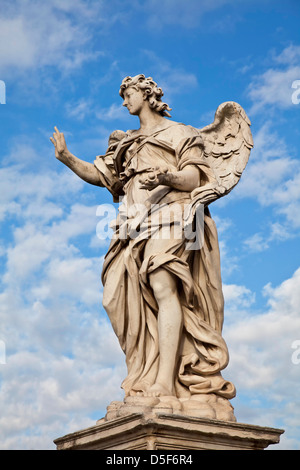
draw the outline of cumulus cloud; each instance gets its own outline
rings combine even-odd
[[[244,286],[233,284],[223,284],[223,291],[226,304],[228,310],[233,309],[239,309],[249,307],[254,303],[255,299],[255,294],[249,289]]]
[[[268,105],[283,108],[288,108],[293,106],[292,95],[293,94],[292,85],[295,80],[299,79],[300,75],[300,66],[292,66],[284,70],[270,69],[260,76],[257,77],[251,85],[249,89],[249,95],[254,104],[251,110],[252,113],[259,111],[263,107]]]
[[[1,401],[7,405],[0,418],[1,440],[3,449],[37,449],[54,448],[52,440],[59,436],[94,424],[105,412],[105,408],[112,399],[122,399],[120,385],[125,375],[124,358],[107,318],[101,309],[101,287],[100,280],[101,258],[84,254],[74,242],[80,235],[92,240],[95,235],[95,208],[74,202],[66,196],[70,191],[77,195],[82,183],[67,183],[65,172],[51,175],[40,172],[33,173],[18,164],[4,168],[3,181],[23,181],[14,192],[8,188],[5,192],[5,204],[17,203],[21,210],[15,214],[17,225],[12,228],[13,234],[7,255],[0,296],[1,340],[5,342],[7,353],[6,364],[2,364]],[[270,426],[284,417],[288,407],[296,403],[297,366],[291,362],[292,347],[299,326],[299,271],[278,287],[266,286],[264,290],[268,307],[265,312],[255,312],[255,294],[245,286],[230,284],[223,286],[226,302],[225,338],[229,347],[231,359],[226,375],[237,385],[238,394],[249,393],[254,396],[250,409],[236,406],[237,419]],[[30,207],[39,187],[43,189],[39,201],[41,214],[51,204],[51,216],[39,219]],[[262,402],[266,399],[273,414],[260,415]],[[230,220],[224,219],[221,224],[225,232],[230,226]],[[290,403],[279,405],[282,395]],[[284,425],[295,426],[297,424],[285,421]],[[66,201],[61,207],[59,201]]]
[[[102,287],[100,278],[103,253],[94,243],[97,221],[96,206],[75,202],[83,187],[79,179],[75,180],[70,172],[45,171],[42,165],[36,165],[35,172],[25,165],[26,157],[34,150],[27,147],[23,151],[24,163],[13,162],[0,171],[2,214],[3,229],[7,227],[10,216],[14,215],[14,224],[10,226],[10,232],[2,230],[1,246],[7,248],[3,258],[0,297],[0,340],[5,346],[5,363],[1,362],[0,400],[5,405],[0,418],[1,448],[6,449],[54,449],[53,439],[68,432],[89,426],[104,415],[106,407],[112,399],[122,399],[120,385],[125,375],[124,357],[107,317],[101,306]],[[81,245],[77,243],[81,236],[85,238],[85,243]],[[93,255],[89,255],[89,246],[93,243]]]
[[[300,221],[300,165],[296,149],[289,145],[288,141],[282,137],[280,130],[275,130],[278,121],[272,120],[272,110],[290,111],[294,105],[292,101],[293,90],[292,85],[294,81],[300,77],[299,57],[300,53],[300,45],[291,44],[279,53],[273,53],[271,59],[271,66],[260,75],[254,77],[248,89],[248,94],[253,104],[249,114],[255,116],[256,112],[260,110],[262,117],[268,114],[261,126],[254,128],[254,145],[248,165],[237,188],[231,198],[251,198],[258,202],[261,207],[270,209],[274,219],[268,222],[255,233],[250,233],[244,243],[245,248],[254,252],[261,252],[267,249],[275,242],[285,241],[294,237],[299,233]]]
[[[300,222],[300,163],[293,149],[289,149],[287,142],[272,128],[272,123],[267,121],[254,134],[255,146],[251,153],[250,160],[238,186],[232,194],[231,198],[250,198],[258,202],[261,207],[270,209],[274,217],[270,222],[266,223],[263,229],[256,233],[250,234],[245,241],[245,246],[256,252],[263,251],[269,247],[272,242],[284,241],[295,236],[299,232]]]
[[[243,286],[233,289],[230,285],[226,295],[232,296],[232,292],[240,301],[235,303],[235,307],[240,303],[242,308],[232,308],[229,302],[226,315],[229,319],[225,324],[224,334],[230,351],[230,362],[226,373],[237,386],[236,412],[239,421],[248,422],[250,418],[253,424],[270,425],[284,428],[299,434],[300,413],[298,388],[299,366],[292,359],[294,341],[299,339],[300,329],[299,293],[300,289],[300,267],[292,276],[276,287],[269,285],[265,286],[263,292],[266,298],[266,310],[255,311],[255,304],[251,302],[247,305],[244,301],[246,292],[246,299],[253,300],[250,291]],[[295,444],[290,442],[283,437],[280,445],[286,449]],[[295,418],[292,423],[289,417],[291,406]],[[243,404],[243,395],[248,396],[247,407]]]
[[[34,352],[22,351],[10,356],[4,368],[1,392],[1,400],[6,403],[5,412],[1,414],[0,422],[2,449],[31,449],[35,450],[44,449],[54,449],[53,439],[57,438],[71,430],[77,430],[95,424],[96,416],[92,419],[87,416],[88,411],[99,411],[99,418],[103,417],[102,412],[111,396],[119,397],[117,390],[122,372],[122,367],[105,367],[98,361],[86,357],[82,359],[79,354],[71,358],[54,354],[45,350],[39,350]],[[98,337],[99,342],[105,338]],[[87,354],[89,349],[87,344]]]
[[[87,52],[84,48],[90,39],[89,26],[94,23],[96,17],[99,24],[102,20],[101,9],[101,3],[93,1],[84,2],[80,0],[76,0],[72,2],[68,0],[45,2],[38,0],[31,1],[16,0],[12,2],[3,0],[0,18],[0,62],[2,70],[14,68],[14,71],[34,67],[55,66],[62,70],[72,69],[81,66],[83,62],[96,58],[100,52]]]
[[[290,45],[279,54],[273,58],[274,65],[261,74],[255,76],[249,86],[248,91],[249,96],[253,103],[250,113],[254,114],[262,110],[266,107],[271,108],[276,108],[287,109],[294,106],[293,99],[293,83],[300,78],[299,54],[300,46],[296,45]]]

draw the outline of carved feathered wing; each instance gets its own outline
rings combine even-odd
[[[217,109],[213,123],[199,130],[199,132],[203,139],[204,147],[204,158],[206,162],[213,171],[217,184],[215,183],[202,188],[197,188],[192,196],[196,197],[199,202],[208,204],[221,197],[229,193],[236,185],[239,181],[248,161],[253,144],[252,134],[250,129],[251,123],[243,108],[238,103],[232,102],[224,102]]]

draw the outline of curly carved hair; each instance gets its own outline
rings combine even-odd
[[[133,77],[129,76],[125,77],[122,82],[119,93],[124,100],[124,92],[126,88],[132,87],[136,89],[136,90],[140,90],[146,93],[149,103],[150,107],[157,112],[164,116],[171,117],[171,116],[167,111],[171,110],[167,103],[163,103],[161,99],[164,93],[161,88],[157,86],[156,82],[150,77],[146,78],[144,74],[140,74]]]

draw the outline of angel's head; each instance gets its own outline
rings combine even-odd
[[[171,110],[167,103],[162,102],[163,90],[159,87],[158,87],[151,77],[146,78],[144,74],[140,74],[133,77],[128,76],[124,78],[121,84],[119,94],[124,100],[131,97],[127,94],[129,94],[129,89],[131,89],[142,92],[143,96],[147,99],[150,108],[163,116],[171,117],[167,110],[170,111]],[[130,111],[130,106],[126,105]],[[132,110],[132,114],[135,114],[134,110]]]

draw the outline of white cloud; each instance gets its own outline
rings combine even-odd
[[[300,79],[300,65],[299,67],[300,46],[294,45],[290,45],[279,54],[273,58],[274,65],[263,73],[254,77],[248,88],[248,94],[253,103],[250,113],[254,114],[264,109],[277,108],[286,109],[291,108],[294,104],[292,98],[294,91],[292,87],[293,82]]]
[[[282,64],[295,65],[299,63],[300,59],[300,45],[291,44],[283,50],[280,54],[276,55],[275,54],[274,60],[279,63]]]
[[[265,295],[269,297],[268,303],[271,308],[276,314],[281,315],[283,311],[287,314],[293,316],[293,315],[300,319],[300,288],[299,290],[300,282],[300,267],[290,279],[285,280],[282,284],[277,287],[272,287],[269,283],[264,289]]]
[[[256,77],[249,87],[249,96],[254,103],[251,109],[251,113],[257,112],[267,106],[275,106],[281,108],[288,108],[293,106],[292,96],[293,92],[292,85],[295,80],[299,79],[300,75],[300,66],[292,66],[285,70],[270,69],[260,76]]]
[[[2,367],[0,398],[5,407],[0,419],[2,449],[37,449],[54,448],[52,440],[61,435],[91,425],[105,413],[105,407],[114,399],[121,399],[120,383],[125,376],[124,358],[108,320],[101,312],[101,287],[100,280],[101,258],[89,257],[72,244],[76,237],[84,235],[93,240],[95,227],[95,208],[73,203],[70,198],[61,212],[54,210],[59,208],[56,197],[64,199],[71,188],[78,193],[78,187],[66,184],[65,173],[57,174],[54,180],[46,174],[25,172],[23,166],[13,165],[4,172],[11,182],[25,180],[15,192],[7,187],[5,203],[18,202],[22,209],[17,215],[18,226],[13,229],[14,236],[7,254],[6,270],[3,277],[3,290],[0,296],[0,313],[3,337],[7,350],[7,362]],[[287,396],[291,403],[296,403],[296,366],[291,363],[291,344],[300,326],[298,313],[300,269],[293,277],[275,288],[269,286],[265,288],[269,309],[266,313],[251,314],[256,297],[247,287],[232,284],[223,286],[226,301],[225,338],[229,346],[231,361],[227,373],[236,385],[239,393],[259,394],[256,405],[252,404],[257,423],[276,425],[276,420],[284,414],[284,405],[279,407],[280,397]],[[30,208],[33,195],[41,185],[40,211],[53,203],[54,216],[38,220]],[[273,416],[258,417],[261,400],[264,393],[276,412]],[[245,410],[235,409],[240,420],[249,412],[249,407]],[[230,221],[223,220],[223,230],[230,228]],[[95,410],[99,410],[99,416],[94,419]],[[279,383],[283,376],[285,385]]]
[[[249,307],[254,303],[255,299],[255,294],[250,291],[249,289],[244,286],[233,284],[223,284],[223,290],[226,306],[229,310],[233,308],[238,309],[242,308]]]
[[[125,375],[124,357],[112,328],[101,306],[101,273],[102,257],[89,256],[85,252],[85,245],[75,245],[76,238],[85,236],[87,252],[96,232],[96,207],[73,203],[73,196],[80,194],[81,183],[75,183],[71,173],[43,172],[41,168],[32,173],[25,165],[13,164],[2,169],[1,178],[5,190],[2,194],[2,203],[12,208],[15,203],[14,223],[1,246],[9,240],[2,271],[0,301],[1,340],[6,345],[6,364],[1,364],[0,401],[5,404],[0,417],[1,449],[54,449],[53,439],[73,430],[89,426],[104,415],[106,406],[114,399],[122,399],[120,385]],[[8,211],[3,222],[7,226]]]
[[[72,2],[68,0],[45,2],[38,0],[31,1],[17,0],[13,2],[3,0],[0,19],[0,62],[2,70],[14,67],[14,72],[19,69],[27,69],[33,67],[54,66],[62,70],[72,69],[81,66],[83,62],[96,58],[100,52],[87,52],[84,48],[91,38],[89,28],[97,20],[98,24],[103,21],[101,13],[101,3],[93,1],[85,2],[81,0],[76,0]]]
[[[299,372],[299,367],[292,362],[292,345],[295,340],[300,339],[300,268],[289,278],[276,287],[267,285],[264,289],[268,307],[265,312],[256,312],[253,304],[243,305],[242,314],[239,308],[233,309],[229,306],[229,310],[225,316],[225,324],[224,335],[230,351],[230,361],[226,374],[235,384],[237,388],[237,406],[235,403],[237,418],[243,422],[249,422],[249,416],[254,424],[269,425],[275,427],[284,427],[290,435],[297,434],[300,420],[300,408],[298,388]],[[248,398],[247,405],[243,404],[239,409],[239,396],[243,397],[245,394]],[[283,437],[281,446],[285,448],[291,443]],[[293,410],[294,420],[292,424],[289,418],[291,406]],[[226,323],[227,314],[230,319]],[[242,294],[245,288],[241,288]]]
[[[269,248],[270,244],[275,241],[285,241],[294,237],[295,235],[290,229],[287,223],[284,225],[278,222],[268,224],[269,233],[256,233],[247,238],[244,242],[244,244],[247,248],[249,250],[253,252],[260,252],[264,251]]]
[[[44,168],[42,164],[36,165],[36,171],[26,171],[26,166],[28,162],[20,159],[20,163],[4,166],[0,171],[0,183],[2,191],[0,197],[0,205],[3,217],[11,212],[16,213],[22,211],[21,216],[31,215],[33,218],[42,216],[46,219],[58,216],[61,210],[55,203],[58,199],[62,200],[67,199],[84,185],[80,178],[76,178],[70,172],[65,170],[58,172]],[[29,147],[25,149],[29,154],[32,148]],[[16,155],[15,150],[12,150],[12,156]]]
[[[289,148],[284,139],[271,129],[272,123],[266,122],[254,135],[255,146],[251,153],[249,162],[239,184],[232,194],[231,198],[251,198],[257,201],[261,207],[272,209],[272,222],[266,222],[265,227],[257,233],[250,234],[245,242],[246,246],[253,251],[262,251],[268,248],[271,242],[278,241],[283,241],[293,237],[297,234],[300,226],[300,161]]]
[[[105,408],[111,396],[118,396],[117,387],[122,375],[122,366],[104,368],[99,361],[90,360],[87,356],[82,359],[79,354],[73,358],[51,354],[44,350],[33,352],[21,351],[11,356],[3,371],[3,378],[1,390],[1,401],[6,404],[5,410],[1,415],[0,422],[2,449],[24,449],[33,450],[54,449],[53,440],[68,432],[77,430],[95,424],[95,419],[88,418],[88,413],[99,409],[99,418],[102,418],[101,409]],[[98,337],[99,342],[105,338]],[[116,357],[116,351],[112,351]],[[87,354],[89,349],[87,344]]]
[[[32,295],[42,301],[50,298],[51,296],[56,298],[69,297],[83,303],[88,306],[100,305],[101,300],[100,289],[101,262],[98,257],[94,259],[81,257],[78,256],[74,257],[65,257],[64,259],[56,258],[52,258],[49,262],[46,272],[46,277],[32,289]]]
[[[276,54],[272,55],[272,66],[262,74],[254,77],[248,89],[249,96],[253,103],[250,115],[257,112],[268,113],[268,118],[264,119],[264,123],[254,134],[254,148],[251,152],[249,162],[238,186],[233,193],[232,198],[245,197],[255,199],[264,208],[268,208],[272,211],[273,221],[268,222],[255,233],[250,234],[245,241],[245,246],[252,251],[258,252],[268,249],[272,242],[284,241],[294,237],[298,234],[300,223],[300,164],[296,154],[297,150],[286,141],[274,128],[277,124],[277,117],[278,109],[289,110],[293,106],[292,97],[294,90],[292,86],[293,81],[300,77],[299,57],[300,53],[300,46],[292,44]]]

